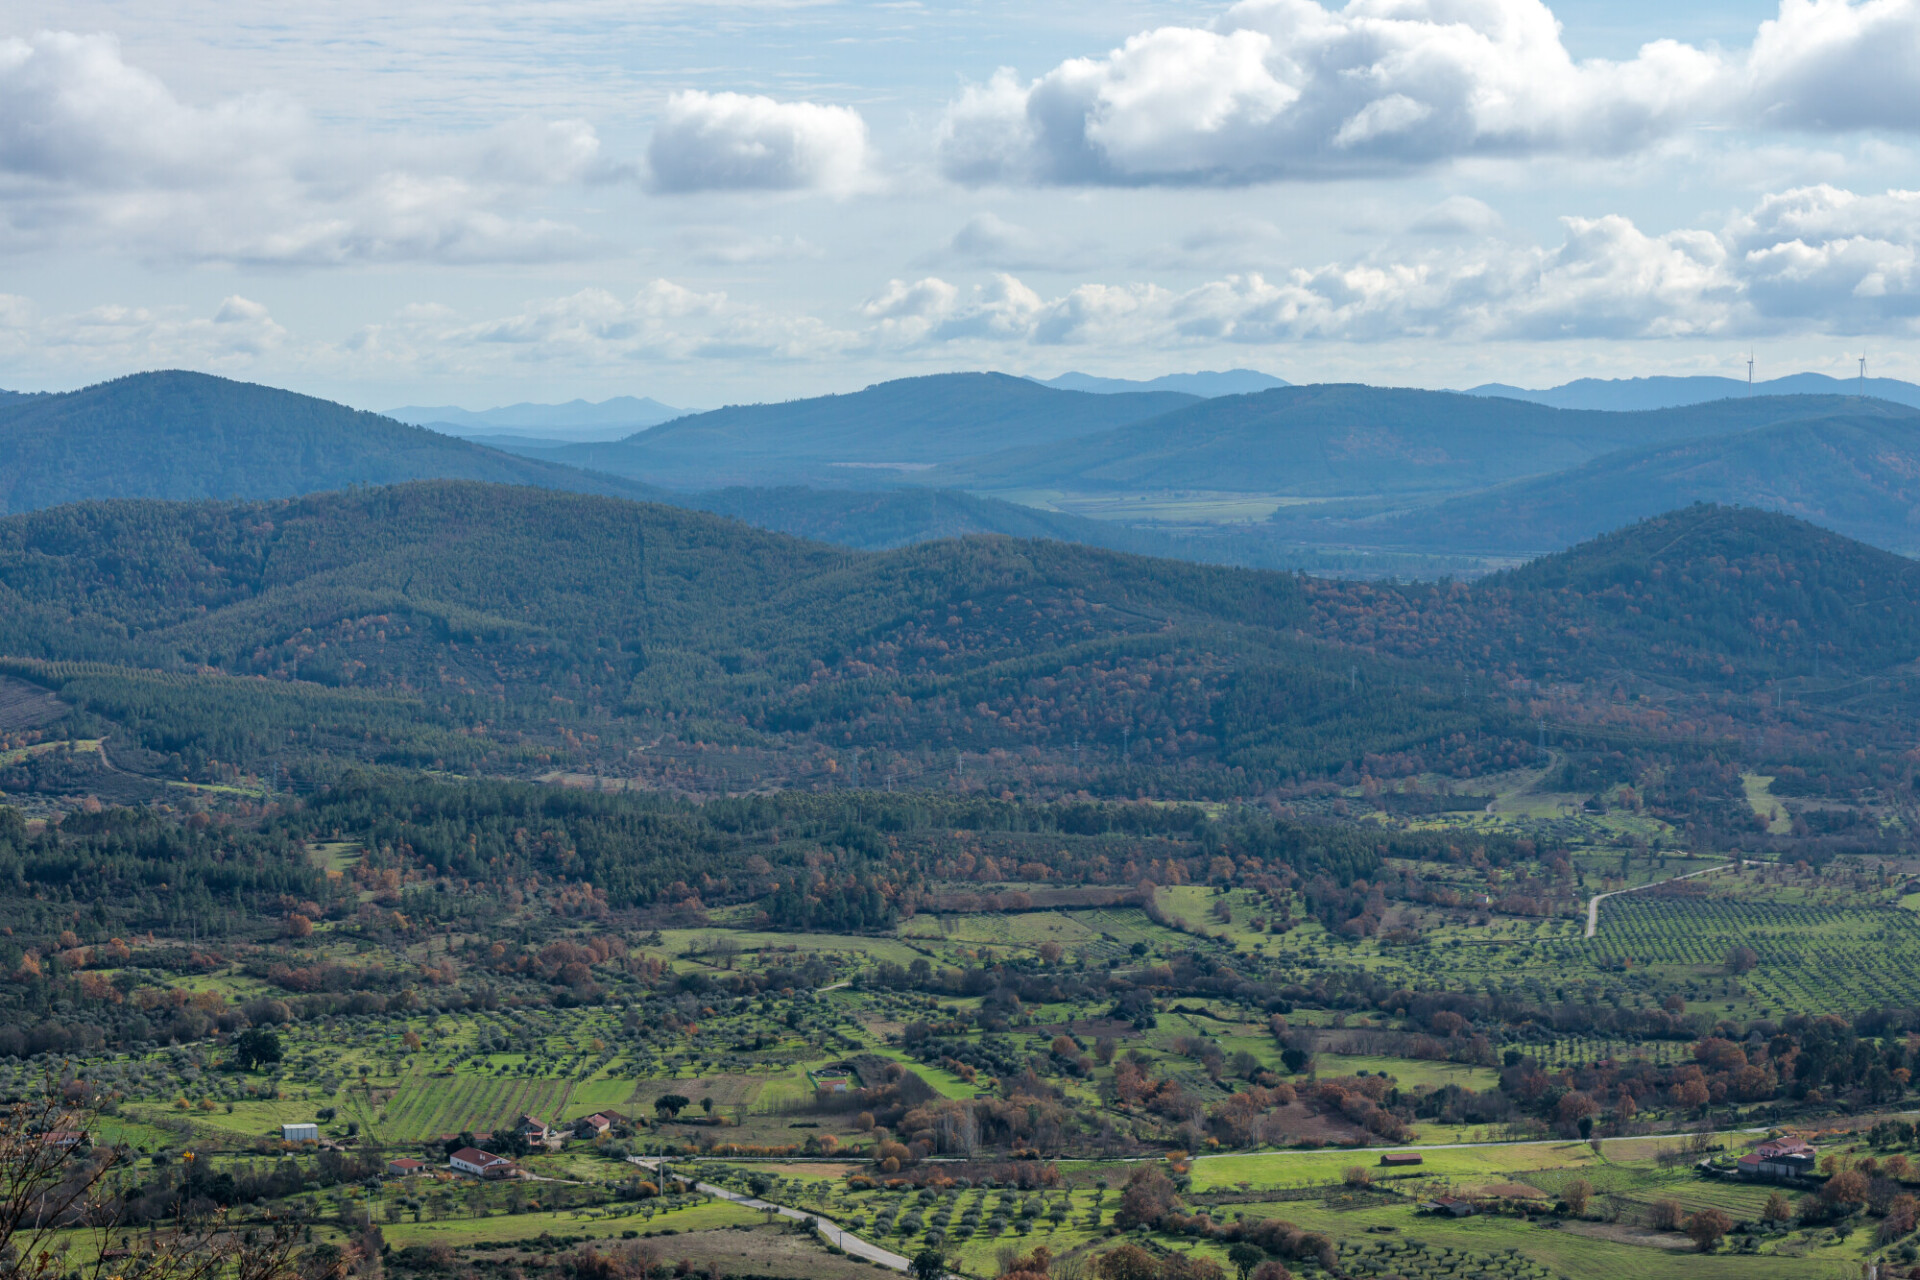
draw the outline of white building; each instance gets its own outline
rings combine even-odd
[[[282,1140],[286,1142],[319,1142],[319,1131],[316,1123],[298,1123],[296,1124],[282,1124],[281,1129]]]

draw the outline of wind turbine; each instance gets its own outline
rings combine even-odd
[[[1864,393],[1865,370],[1867,358],[1865,353],[1858,357],[1859,363],[1859,382],[1862,392]]]
[[[1754,365],[1755,363],[1752,348],[1746,361],[1747,367],[1748,377],[1747,381],[1750,395],[1753,384]]]

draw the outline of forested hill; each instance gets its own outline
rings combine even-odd
[[[1172,786],[1221,791],[1226,773],[1272,777],[1334,769],[1371,753],[1470,751],[1483,717],[1397,665],[1324,648],[1296,632],[1307,616],[1300,582],[1287,576],[1151,560],[1054,542],[971,539],[872,555],[823,547],[682,509],[530,489],[427,483],[256,504],[89,503],[0,521],[0,652],[18,658],[7,668],[98,718],[91,727],[192,768],[343,752],[386,762],[514,773],[561,761],[632,768],[641,744],[671,739],[735,745],[747,782],[823,767],[818,750],[880,752],[912,771],[951,767],[955,750],[1167,772]]]
[[[1313,534],[1365,545],[1523,555],[1559,550],[1610,530],[1698,501],[1765,508],[1802,517],[1856,539],[1908,554],[1920,549],[1920,531],[1912,517],[1920,502],[1920,415],[1848,414],[1796,420],[1741,433],[1608,455],[1563,473],[1513,483],[1394,517],[1342,521],[1295,515],[1281,523],[1295,535]]]
[[[1477,670],[1507,671],[1540,679],[1649,678],[1729,691],[1750,691],[1773,681],[1824,678],[1828,685],[1856,687],[1862,677],[1884,674],[1920,658],[1920,564],[1785,516],[1762,511],[1701,504],[1668,513],[1474,584],[1400,585],[1307,582],[1319,632],[1383,652]]]
[[[1071,787],[1150,787],[1162,794],[1244,794],[1250,785],[1358,767],[1469,770],[1518,761],[1513,678],[1588,681],[1627,672],[1682,688],[1730,692],[1812,674],[1817,653],[1830,680],[1885,672],[1920,655],[1920,568],[1795,521],[1750,511],[1690,508],[1475,586],[1373,586],[1155,560],[1055,542],[982,537],[869,554],[803,542],[695,511],[527,488],[435,482],[263,503],[96,502],[0,520],[0,666],[77,707],[77,736],[111,735],[117,764],[170,759],[187,772],[331,755],[513,775],[559,766],[631,771],[684,747],[737,787],[829,777],[843,752],[905,777],[958,768],[956,751]]]
[[[1885,402],[1833,396],[1751,397],[1656,411],[1624,413],[1554,409],[1521,401],[1456,393],[1346,385],[1313,385],[1211,399],[1142,423],[1053,444],[1041,443],[934,469],[923,480],[975,489],[1058,488],[1085,490],[1204,490],[1322,496],[1461,491],[1577,466],[1605,453],[1731,433],[1778,422],[1844,412],[1911,419],[1917,411]]]
[[[359,485],[382,485],[426,478],[457,478],[645,498],[655,492],[631,481],[510,455],[316,398],[196,373],[171,371],[133,375],[71,393],[0,400],[0,512],[22,512],[88,499],[143,497],[169,499],[280,497]]]
[[[994,373],[958,373],[894,380],[850,394],[771,404],[734,406],[678,419],[618,443],[573,445],[540,454],[556,461],[679,487],[807,483],[888,484],[908,469],[976,456],[1016,446],[1067,440],[1150,418],[1197,401],[1195,396],[1167,391],[1102,394],[1054,389],[1025,379]]]

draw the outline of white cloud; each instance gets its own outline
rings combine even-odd
[[[1869,331],[1889,323],[1909,322],[1920,313],[1920,192],[1898,190],[1866,196],[1820,184],[1769,196],[1733,225],[1728,237],[1734,252],[1741,254],[1753,307],[1778,325],[1815,314],[1854,331]]]
[[[112,37],[54,32],[0,42],[0,249],[19,251],[65,246],[127,250],[155,259],[285,265],[406,262],[529,262],[579,256],[595,248],[590,238],[571,226],[519,213],[517,203],[554,185],[598,176],[599,140],[585,121],[519,120],[497,129],[451,138],[345,138],[322,128],[296,103],[274,94],[241,95],[201,107],[181,102],[159,78],[126,63]]]
[[[644,366],[859,361],[1019,365],[1036,349],[1075,345],[1111,360],[1184,352],[1150,364],[1177,364],[1252,345],[1418,343],[1533,346],[1590,342],[1673,344],[1792,335],[1920,335],[1920,191],[1862,195],[1821,185],[1769,195],[1721,228],[1648,231],[1622,215],[1566,219],[1558,244],[1528,244],[1513,235],[1408,238],[1356,259],[1223,274],[1179,289],[1148,279],[1089,282],[1045,292],[1005,271],[958,283],[935,275],[891,280],[838,319],[756,302],[660,278],[630,293],[591,287],[488,315],[432,304],[411,305],[339,342],[289,332],[261,303],[236,294],[205,315],[110,305],[49,317],[24,298],[0,294],[0,357],[13,368],[104,370],[175,365],[221,369],[275,369],[364,378],[621,376]]]
[[[938,133],[943,169],[957,181],[1074,184],[1221,184],[1388,173],[1453,159],[1548,155],[1627,156],[1701,124],[1816,130],[1920,130],[1920,0],[1783,0],[1780,16],[1760,26],[1752,48],[1737,56],[1662,39],[1645,44],[1632,60],[1574,60],[1543,0],[1354,0],[1336,11],[1309,0],[1242,0],[1208,28],[1163,27],[1138,34],[1104,56],[1071,59],[1027,83],[1005,68],[950,103]]]
[[[1762,24],[1745,66],[1741,68],[1741,120],[1780,128],[1810,130],[1880,129],[1910,131],[1920,128],[1920,4],[1907,0],[1782,0],[1778,17]]]
[[[1427,209],[1413,220],[1408,229],[1417,234],[1436,236],[1478,236],[1492,234],[1500,230],[1504,224],[1499,214],[1484,202],[1469,196],[1452,196]]]
[[[224,299],[212,316],[192,316],[182,308],[152,309],[109,304],[66,315],[43,315],[29,299],[0,294],[0,359],[73,370],[117,373],[136,368],[183,366],[237,372],[282,349],[289,335],[262,304],[235,294]]]
[[[942,248],[922,262],[1057,272],[1082,268],[1091,260],[1095,246],[1084,240],[1074,240],[1063,235],[1010,222],[988,210],[971,215]]]
[[[696,261],[708,264],[730,266],[782,263],[819,259],[824,251],[803,237],[782,235],[754,235],[734,227],[709,227],[681,233],[678,243],[680,253]]]
[[[1487,236],[1454,248],[1395,246],[1357,260],[1265,272],[1238,272],[1179,291],[1148,283],[1082,285],[1048,298],[1007,273],[967,291],[933,276],[909,286],[897,281],[865,309],[896,324],[875,340],[943,344],[1084,344],[1117,350],[1223,344],[1328,341],[1375,343],[1412,339],[1466,341],[1661,340],[1797,333],[1912,333],[1920,316],[1920,191],[1862,196],[1823,185],[1768,196],[1723,230],[1683,229],[1653,235],[1621,215],[1564,219],[1565,237],[1551,248]],[[1484,206],[1448,201],[1414,224],[1458,219],[1468,231],[1486,230]]]
[[[787,315],[733,300],[724,291],[696,291],[668,280],[654,280],[627,298],[601,288],[588,288],[563,297],[533,300],[517,313],[476,320],[441,307],[407,309],[390,321],[362,329],[347,346],[356,357],[385,369],[483,374],[511,365],[550,370],[598,371],[636,363],[722,359],[799,360],[835,354],[858,344],[857,334],[837,330],[808,315]]]
[[[673,94],[648,146],[648,161],[654,190],[672,193],[720,190],[821,190],[845,195],[867,182],[869,147],[866,124],[855,109],[808,102],[781,102],[762,96],[689,90]]]

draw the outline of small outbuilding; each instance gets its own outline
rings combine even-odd
[[[412,1158],[403,1157],[388,1161],[387,1166],[388,1173],[399,1176],[407,1176],[419,1173],[426,1167],[423,1161]]]
[[[295,1143],[318,1142],[320,1137],[318,1125],[314,1123],[281,1124],[281,1141]]]
[[[1424,1156],[1418,1153],[1406,1152],[1391,1152],[1380,1155],[1379,1162],[1380,1166],[1393,1168],[1398,1167],[1418,1166],[1424,1164]]]

